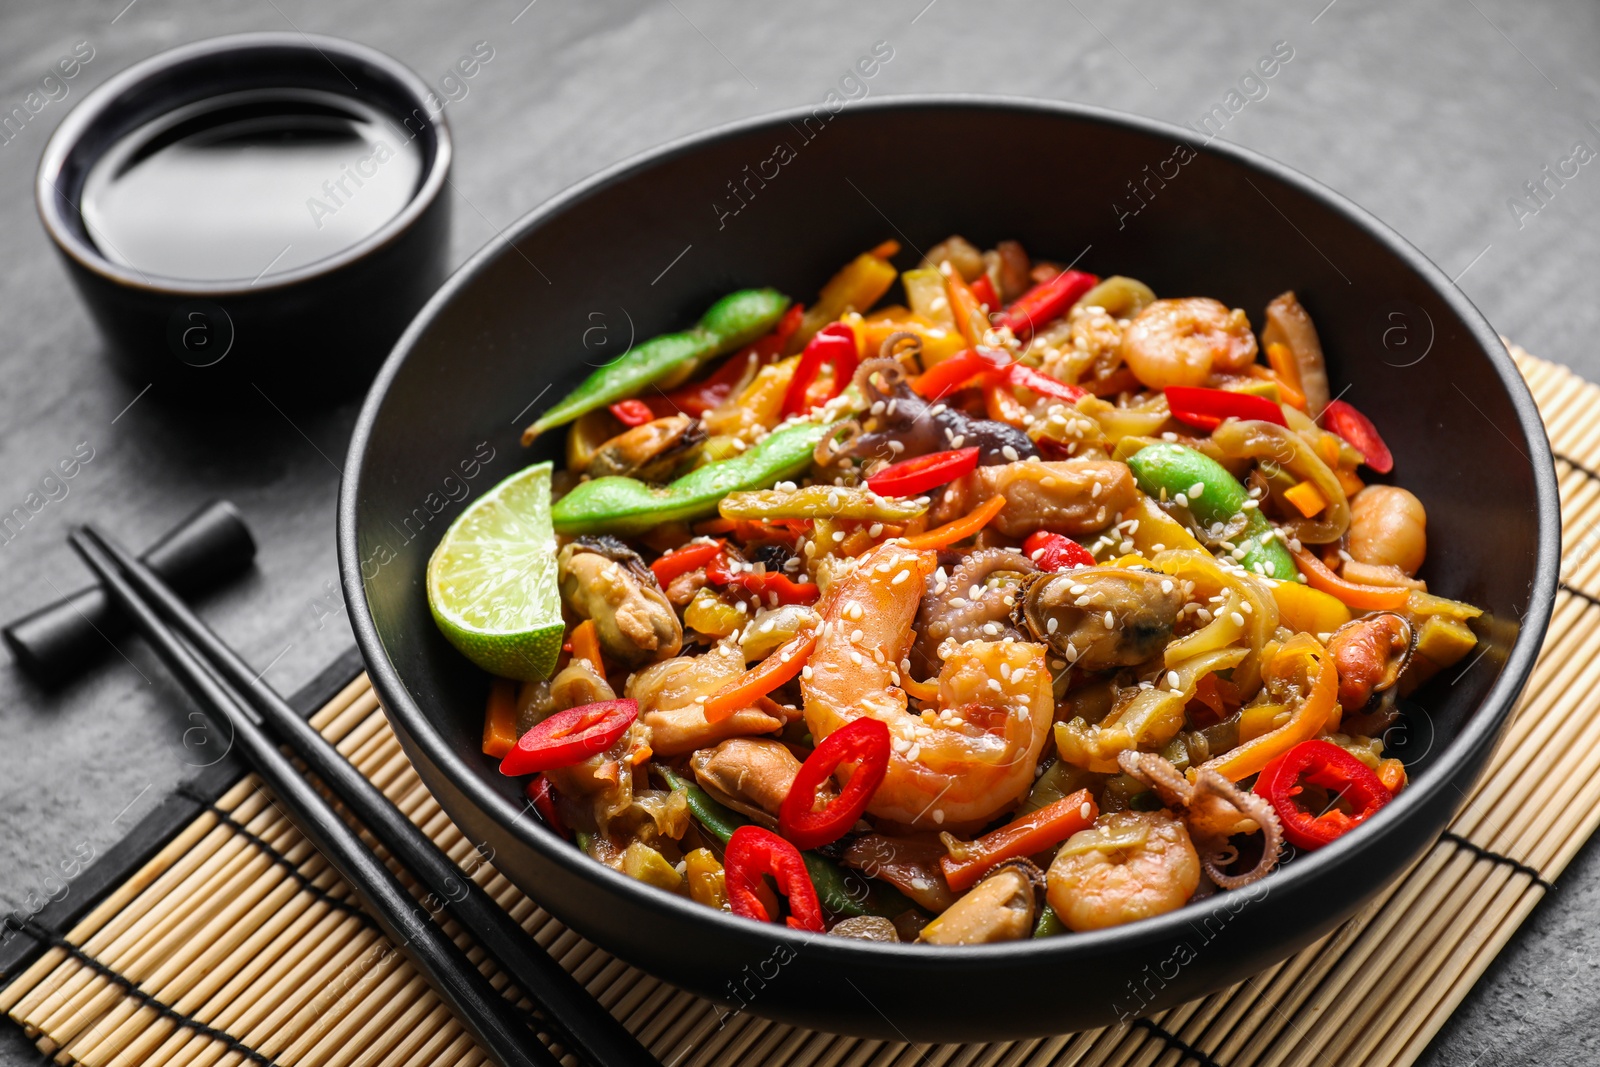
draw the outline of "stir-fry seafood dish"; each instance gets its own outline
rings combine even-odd
[[[1476,607],[1430,594],[1423,579],[1427,515],[1417,495],[1386,480],[1396,463],[1374,423],[1332,392],[1316,327],[1293,291],[1252,315],[1209,296],[1160,296],[1132,277],[1094,275],[1033,258],[1014,240],[984,252],[957,235],[917,256],[889,241],[847,263],[804,308],[773,289],[742,290],[717,301],[692,328],[648,340],[597,370],[526,429],[524,445],[564,434],[564,461],[531,464],[467,507],[432,554],[427,585],[433,615],[450,642],[491,675],[482,751],[521,787],[547,827],[597,862],[670,893],[755,921],[867,940],[955,945],[1059,935],[1129,923],[1256,882],[1293,855],[1354,832],[1406,786],[1406,769],[1383,742],[1409,694],[1474,648]]]

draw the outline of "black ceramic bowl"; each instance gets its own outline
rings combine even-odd
[[[412,316],[446,276],[450,201],[442,195],[452,156],[451,139],[433,94],[419,77],[384,53],[343,39],[294,33],[248,33],[199,41],[156,55],[116,75],[89,93],[65,118],[44,149],[35,185],[40,215],[120,370],[131,380],[201,397],[254,384],[284,406],[359,394]],[[412,160],[419,172],[408,201],[368,236],[290,269],[270,270],[269,253],[259,256],[261,271],[242,269],[239,277],[200,281],[177,270],[191,261],[175,253],[164,258],[174,270],[141,269],[100,247],[106,238],[84,220],[85,183],[108,152],[119,153],[118,171],[202,122],[262,123],[286,100],[323,123],[361,122],[378,131],[385,147]],[[319,203],[283,236],[290,264],[327,220],[363,193],[352,178],[335,170],[328,177],[346,184],[330,192],[304,177],[306,201]],[[203,259],[207,249],[195,247],[192,261]]]
[[[1032,101],[959,97],[886,99],[836,114],[797,112],[740,124],[668,146],[599,175],[534,211],[456,274],[409,328],[378,378],[354,434],[340,501],[339,546],[346,602],[379,695],[419,774],[469,838],[493,848],[494,864],[559,918],[604,948],[658,976],[752,1012],[829,1031],[925,1041],[1014,1038],[1105,1025],[1217,990],[1277,962],[1339,924],[1419,856],[1460,808],[1490,754],[1537,653],[1556,587],[1559,521],[1551,455],[1532,399],[1492,329],[1442,272],[1386,227],[1334,193],[1265,158],[1225,144],[1191,147],[1181,129],[1107,111]],[[1243,892],[1224,894],[1150,921],[1095,933],[963,949],[879,945],[803,934],[725,916],[604,869],[546,831],[479,747],[487,680],[436,633],[425,599],[423,571],[431,549],[465,500],[530,461],[559,455],[560,433],[522,450],[518,429],[629,339],[685,326],[717,297],[740,286],[774,285],[804,301],[848,258],[890,236],[923,249],[954,231],[982,245],[1015,236],[1034,254],[1142,279],[1163,295],[1209,294],[1257,315],[1273,295],[1293,287],[1316,319],[1338,389],[1378,423],[1397,456],[1396,479],[1418,493],[1429,511],[1429,588],[1486,608],[1485,653],[1420,693],[1421,710],[1391,740],[1409,763],[1413,783],[1366,826]],[[939,144],[1014,146],[1009,150],[937,153]]]

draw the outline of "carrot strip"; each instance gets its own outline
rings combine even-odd
[[[819,639],[814,631],[807,631],[792,638],[762,661],[721,688],[706,701],[703,712],[708,723],[723,721],[742,708],[749,707],[758,699],[773,691],[799,674]]]
[[[1028,410],[1016,396],[1009,385],[1003,382],[988,382],[982,387],[988,416],[992,419],[1025,430]]]
[[[890,259],[900,251],[901,247],[900,242],[894,239],[889,239],[869,250],[868,254],[878,259]]]
[[[1327,502],[1315,484],[1309,481],[1302,481],[1284,492],[1284,498],[1296,508],[1303,516],[1310,518],[1326,508]]]
[[[573,656],[588,660],[603,679],[606,674],[595,623],[589,618],[574,627],[570,639]]]
[[[945,857],[940,860],[947,884],[955,892],[962,892],[978,882],[983,874],[1005,860],[1033,855],[1043,851],[1094,825],[1099,810],[1089,789],[1081,789],[966,844],[963,858]]]
[[[1356,584],[1339,577],[1310,552],[1302,548],[1291,552],[1310,586],[1333,596],[1349,607],[1360,610],[1391,610],[1401,608],[1406,604],[1409,594],[1407,589]]]
[[[482,748],[483,753],[500,760],[514,748],[518,740],[516,725],[517,704],[516,700],[517,686],[515,682],[497,677],[492,682],[485,715]]]
[[[981,343],[986,322],[978,299],[958,272],[951,268],[946,273],[947,261],[939,267],[945,277],[948,298],[957,328],[970,345],[976,347]]]
[[[915,550],[926,550],[942,548],[974,535],[984,528],[1008,503],[1003,495],[997,495],[984,502],[967,515],[959,519],[905,540],[906,546]]]
[[[936,678],[923,681],[919,681],[906,674],[902,674],[900,686],[910,697],[922,701],[930,701],[936,699],[938,695],[938,686]]]
[[[1306,411],[1306,398],[1294,381],[1289,379],[1275,367],[1270,368],[1252,364],[1246,369],[1248,374],[1255,379],[1272,382],[1279,390],[1279,400],[1302,411]]]

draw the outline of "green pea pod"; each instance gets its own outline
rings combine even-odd
[[[1293,559],[1258,508],[1244,509],[1244,504],[1250,499],[1242,484],[1216,461],[1195,450],[1176,443],[1162,443],[1145,446],[1126,460],[1141,490],[1156,499],[1175,500],[1181,495],[1196,520],[1207,526],[1230,523],[1242,512],[1245,516],[1244,529],[1233,539],[1242,551],[1235,560],[1246,569],[1280,580],[1293,580],[1299,573]]]
[[[890,918],[916,908],[914,904],[893,888],[872,882],[859,874],[841,867],[830,860],[814,852],[801,852],[821,905],[831,913],[848,916],[875,915]],[[651,766],[673,791],[684,793],[691,815],[708,831],[725,845],[736,829],[747,821],[710,797],[704,790],[664,766],[656,764]]]
[[[1046,904],[1037,922],[1032,935],[1034,939],[1056,936],[1067,932],[1066,928],[1053,908]]]
[[[592,410],[635,395],[647,387],[681,372],[692,371],[698,364],[752,342],[772,330],[790,303],[788,297],[769,288],[736,291],[715,303],[695,326],[685,331],[655,337],[593,372],[580,386],[548,410],[523,433],[523,444],[528,444],[542,432],[571,421]]]
[[[774,431],[754,447],[733,458],[703,466],[661,488],[628,477],[608,476],[581,483],[553,506],[552,517],[555,532],[567,535],[610,533],[626,536],[645,532],[665,522],[698,520],[716,514],[718,503],[731,492],[764,488],[805,471],[811,464],[816,445],[833,427],[812,423],[799,423]]]

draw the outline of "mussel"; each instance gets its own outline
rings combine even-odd
[[[1136,568],[1096,566],[1031,578],[1015,613],[1017,623],[1067,661],[1088,672],[1140,664],[1160,653],[1171,637],[1183,599],[1174,580],[1158,572]]]
[[[594,621],[603,652],[610,658],[630,666],[671,658],[681,650],[683,634],[679,618],[644,559],[617,538],[609,536],[580,537],[562,549],[558,559],[560,592],[568,606],[579,615]]]
[[[996,866],[981,881],[923,929],[918,939],[926,943],[946,945],[970,945],[1022,939],[1030,936],[1044,902],[1046,879],[1040,868],[1028,859],[1014,859]]]
[[[700,420],[683,414],[659,418],[630,429],[606,441],[597,448],[587,464],[586,471],[591,477],[624,476],[651,482],[665,481],[703,445],[708,436]]]

